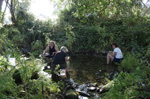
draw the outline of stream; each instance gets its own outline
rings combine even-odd
[[[97,57],[88,55],[78,55],[80,56],[75,56],[71,57],[70,66],[70,71],[69,73],[71,78],[75,80],[77,82],[81,84],[88,82],[94,83],[103,84],[105,83],[105,77],[111,79],[113,78],[110,77],[113,72],[115,72],[115,67],[111,65],[106,65],[106,58],[101,57]]]
[[[89,99],[89,97],[91,97],[95,99],[100,97],[100,94],[103,93],[103,89],[106,89],[108,82],[107,82],[106,78],[110,80],[111,81],[113,81],[114,75],[118,73],[117,71],[116,73],[116,66],[114,65],[106,65],[106,58],[98,56],[86,55],[82,54],[78,54],[78,56],[74,55],[75,56],[71,56],[70,61],[70,67],[69,76],[70,76],[68,80],[66,80],[65,86],[66,86],[64,90],[65,90],[64,93],[66,93],[66,97],[69,97],[64,99]],[[45,72],[41,71],[42,73],[42,75],[44,75],[49,78],[51,78],[51,75],[50,75]],[[77,91],[80,95],[78,97],[78,95],[72,96],[74,94],[69,94],[72,93],[76,93]],[[113,84],[113,82],[109,83],[112,84]],[[79,98],[74,98],[77,97]],[[105,88],[104,87],[105,85]]]
[[[99,57],[87,55],[77,55],[79,56],[75,56],[71,57],[70,64],[70,69],[69,73],[71,80],[70,78],[70,82],[73,84],[71,86],[78,92],[80,93],[80,97],[79,95],[78,99],[90,99],[87,97],[92,97],[94,99],[100,98],[100,93],[103,93],[108,84],[113,84],[113,82],[106,84],[108,83],[106,79],[113,80],[115,74],[117,74],[116,70],[116,66],[112,65],[106,65],[106,58],[102,57]],[[72,98],[68,98],[66,99],[70,99]],[[105,88],[104,87],[105,85]]]
[[[101,96],[100,96],[104,91],[106,92],[110,87],[109,88],[107,87],[113,85],[114,82],[113,81],[114,75],[118,73],[116,70],[116,66],[114,65],[106,65],[106,58],[98,56],[87,55],[83,54],[78,54],[78,56],[74,55],[75,56],[71,56],[70,62],[70,66],[69,77],[65,78],[66,79],[61,79],[62,83],[64,83],[64,88],[61,94],[62,98],[63,99],[91,99],[89,98],[98,99],[96,98],[100,99]],[[36,59],[35,62],[39,65],[37,65],[41,70],[37,73],[42,76],[44,76],[48,81],[51,77],[53,79],[51,74],[48,74],[50,73],[44,71],[45,66],[42,65],[44,65],[41,59]],[[46,64],[48,65],[44,64],[47,66],[47,69],[50,69],[50,65]],[[106,78],[110,80],[111,82],[108,83],[106,79]],[[32,79],[36,79],[39,77],[34,78],[35,76],[33,75]],[[24,58],[21,60],[28,60],[28,58]],[[13,63],[11,62],[16,60],[10,60],[10,63]],[[61,77],[57,77],[55,78],[59,78]],[[16,72],[18,72],[17,70]],[[59,79],[58,81],[60,81]]]

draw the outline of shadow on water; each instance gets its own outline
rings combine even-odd
[[[111,72],[113,72],[115,69],[115,67],[111,65],[106,65],[106,58],[98,57],[87,55],[77,55],[79,56],[75,56],[71,57],[70,65],[70,69],[71,69],[70,73],[69,73],[72,79],[73,78],[76,82],[80,83],[84,83],[88,82],[95,83],[95,82],[99,84],[104,83],[105,83],[105,77],[107,78]]]

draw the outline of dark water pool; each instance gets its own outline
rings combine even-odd
[[[71,57],[70,66],[70,71],[69,73],[71,78],[75,80],[77,82],[82,84],[83,83],[89,82],[93,83],[97,82],[95,83],[101,84],[99,83],[104,83],[105,81],[105,77],[106,79],[113,70],[114,72],[114,69],[115,67],[111,65],[106,65],[106,58],[98,57],[87,55],[77,55],[79,56],[75,56]]]

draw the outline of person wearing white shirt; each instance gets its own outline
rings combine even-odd
[[[107,55],[107,64],[111,63],[110,62],[110,60],[115,62],[119,62],[120,63],[123,59],[123,57],[122,52],[116,43],[112,43],[111,46],[114,50],[113,52],[110,51]]]

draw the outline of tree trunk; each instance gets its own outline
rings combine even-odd
[[[3,0],[0,0],[0,11],[2,11]]]
[[[11,16],[11,20],[14,24],[16,22],[15,13],[15,6],[13,0],[11,0],[10,9]]]

